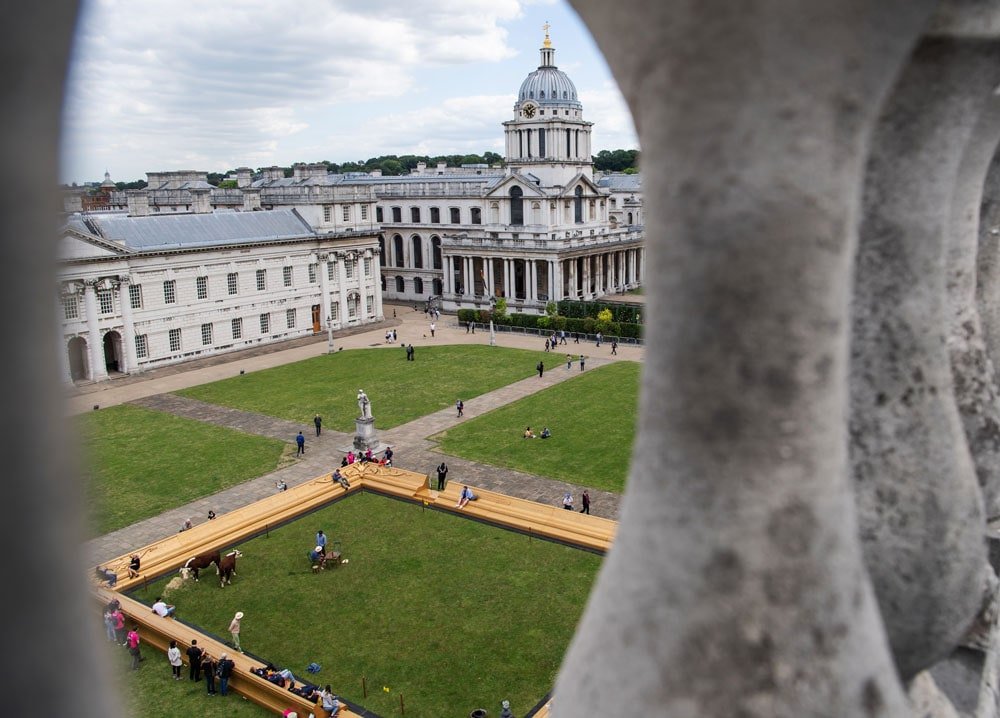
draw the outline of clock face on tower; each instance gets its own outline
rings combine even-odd
[[[525,117],[530,118],[534,117],[535,113],[535,107],[531,105],[526,105],[523,109],[523,113]]]

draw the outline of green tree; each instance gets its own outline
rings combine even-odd
[[[380,162],[378,167],[381,169],[383,175],[390,176],[396,176],[404,174],[404,165],[397,159],[393,159],[389,158]]]
[[[549,301],[545,307],[545,314],[551,317],[554,316],[558,313],[558,305],[553,301]]]
[[[493,310],[493,315],[498,321],[506,318],[508,306],[506,299],[501,297],[496,299]]]

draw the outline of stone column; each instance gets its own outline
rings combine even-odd
[[[326,327],[328,342],[328,350],[332,350],[333,344],[332,330],[333,332],[332,319],[330,309],[330,303],[329,278],[331,254],[330,252],[318,254],[319,265],[317,270],[320,274],[321,306],[321,319],[324,327]],[[336,267],[336,263],[332,266]]]
[[[553,282],[551,290],[551,296],[553,301],[558,301],[563,298],[562,283],[562,260],[558,259],[552,262],[552,275]]]
[[[375,314],[375,319],[379,321],[384,320],[383,301],[381,290],[380,274],[378,269],[379,265],[379,250],[375,249],[372,256],[373,270],[373,278],[372,276],[374,294]]]
[[[333,255],[337,264],[338,282],[338,297],[339,309],[338,314],[341,329],[347,326],[350,318],[348,308],[347,293],[346,261],[353,258],[352,253],[342,252],[334,252]]]
[[[893,667],[860,551],[846,452],[847,374],[851,256],[867,139],[879,105],[934,3],[913,0],[755,3],[572,0],[594,35],[634,114],[645,157],[643,183],[649,206],[649,237],[670,237],[670,242],[650,242],[650,293],[638,432],[618,530],[556,682],[553,718],[620,714],[697,717],[906,716],[910,713]]]
[[[475,293],[474,288],[473,259],[470,255],[463,258],[463,271],[465,283],[465,295],[470,298],[473,297]]]
[[[503,292],[504,296],[509,301],[511,297],[510,280],[510,260],[506,258],[502,259],[503,275]]]
[[[980,210],[986,174],[1000,138],[1000,100],[993,94],[986,109],[981,115],[963,154],[958,171],[958,182],[953,195],[949,234],[947,287],[950,307],[951,330],[948,342],[957,404],[983,496],[986,519],[1000,517],[1000,402],[995,381],[995,368],[986,349],[976,298],[977,262]]]
[[[906,65],[883,109],[873,138],[864,190],[864,208],[856,266],[852,346],[850,448],[864,550],[899,673],[906,681],[953,650],[979,608],[980,574],[985,561],[983,503],[956,404],[946,340],[948,324],[944,266],[948,221],[961,156],[978,116],[1000,78],[1000,46],[967,36],[962,24],[968,4],[948,0],[942,6]],[[973,32],[997,28],[996,19]]]
[[[444,295],[449,297],[453,293],[452,288],[452,281],[453,277],[452,270],[452,257],[447,255],[443,257],[444,263],[444,275],[442,285],[442,290]]]
[[[56,303],[54,307],[55,312],[53,325],[56,331],[55,342],[57,349],[60,373],[65,386],[70,387],[74,386],[68,353],[68,340],[63,330],[64,312],[63,297],[69,294],[68,288],[64,284],[62,293],[56,295]]]
[[[99,315],[95,287],[101,280],[86,280],[84,284],[84,304],[88,329],[89,373],[88,378],[93,381],[100,381],[108,378],[104,357],[102,337],[99,328],[98,319]]]
[[[130,373],[138,373],[140,369],[136,349],[134,321],[131,305],[130,291],[131,277],[125,275],[120,277],[116,288],[118,295],[120,310],[123,321],[123,331],[122,336],[124,357],[126,365],[125,372]]]

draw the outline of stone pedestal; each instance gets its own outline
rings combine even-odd
[[[383,452],[388,445],[379,440],[374,424],[375,422],[374,418],[364,418],[360,417],[356,419],[356,432],[351,446],[341,450],[345,451],[352,450],[356,452],[363,452],[370,448],[374,454]]]

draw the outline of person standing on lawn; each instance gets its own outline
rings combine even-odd
[[[197,639],[193,639],[190,646],[186,651],[189,662],[189,680],[197,682],[201,679],[201,664],[203,656],[203,651],[197,644]]]
[[[317,438],[321,433],[322,420],[321,415],[317,413],[314,417],[314,424]]]

